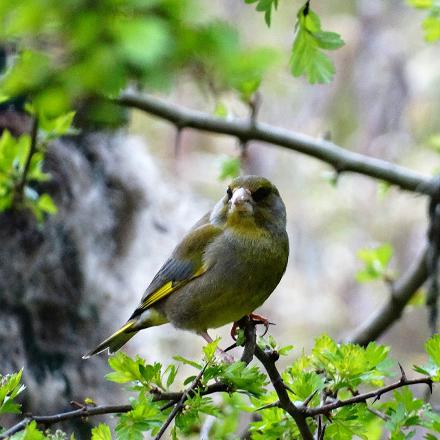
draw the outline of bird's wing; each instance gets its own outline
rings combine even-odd
[[[222,233],[222,229],[216,226],[209,224],[204,224],[190,231],[176,248],[170,257],[155,276],[143,295],[141,302],[130,318],[131,319],[136,317],[151,306],[177,290],[192,280],[202,275],[210,268],[203,263],[203,255],[207,246],[215,238]]]

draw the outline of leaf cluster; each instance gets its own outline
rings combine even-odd
[[[427,11],[427,15],[423,21],[422,28],[423,26],[425,40],[428,42],[433,43],[440,40],[440,3],[436,0],[406,0],[409,4],[417,9]]]
[[[38,222],[42,222],[47,215],[57,213],[57,208],[50,195],[41,190],[41,184],[51,179],[50,174],[44,171],[43,164],[48,143],[64,135],[72,132],[71,126],[74,116],[74,111],[52,118],[43,112],[39,117],[39,128],[34,141],[28,133],[15,138],[8,130],[4,130],[0,138],[0,213],[13,208],[31,210]],[[29,112],[35,112],[34,108],[29,108]],[[33,147],[32,142],[37,143]]]
[[[203,363],[176,356],[175,363],[165,367],[159,363],[150,364],[138,356],[131,358],[121,352],[108,359],[112,371],[106,376],[109,381],[126,384],[134,394],[130,398],[131,410],[119,416],[114,432],[104,423],[92,429],[92,440],[107,440],[114,438],[125,440],[141,440],[145,433],[156,434],[167,419],[174,405],[183,402],[172,426],[172,438],[186,438],[201,430],[208,417],[214,417],[209,429],[211,438],[228,440],[237,438],[243,411],[257,415],[248,428],[250,438],[268,440],[299,438],[300,434],[293,418],[278,405],[278,396],[269,386],[268,377],[255,366],[237,362],[227,364],[217,361],[216,355],[219,339],[203,347]],[[385,382],[398,371],[394,362],[390,359],[388,347],[372,343],[365,347],[352,344],[338,344],[326,334],[317,338],[309,354],[302,353],[281,372],[290,400],[298,407],[313,412],[319,416],[308,416],[307,421],[311,432],[316,433],[319,419],[326,426],[324,439],[347,440],[354,438],[377,440],[386,432],[391,440],[404,440],[413,438],[416,432],[424,432],[426,439],[433,440],[440,431],[440,418],[427,403],[415,396],[407,386],[396,389],[387,399],[381,399]],[[19,406],[13,401],[24,388],[20,384],[21,372],[2,377],[0,389],[0,412],[18,412]],[[434,335],[425,345],[430,360],[426,366],[416,366],[415,371],[440,382],[440,335]],[[42,440],[66,440],[68,435],[61,432],[39,431],[33,421],[21,432],[14,434],[11,439]],[[272,337],[259,340],[259,346],[265,350],[287,354],[293,347],[279,348]],[[345,404],[346,400],[363,393],[369,389],[375,390],[376,400]],[[179,378],[178,371],[181,364],[197,371],[197,375]],[[177,393],[170,390],[176,383],[183,383],[186,391]],[[220,396],[211,394],[210,387],[223,384]],[[322,406],[335,403],[331,410],[321,411]]]

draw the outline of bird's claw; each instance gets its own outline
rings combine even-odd
[[[256,324],[263,324],[265,328],[264,333],[261,335],[262,337],[266,335],[269,329],[270,324],[271,325],[275,325],[275,324],[271,322],[266,318],[262,316],[257,314],[251,313],[252,314],[248,315],[249,319],[253,321]],[[230,332],[231,336],[234,341],[237,339],[237,330],[239,326],[237,321],[235,322],[234,322]]]
[[[264,336],[267,334],[270,325],[274,325],[274,323],[272,323],[266,318],[260,315],[252,313],[252,314],[249,315],[249,318],[256,324],[263,324],[265,328],[265,330],[263,334],[260,336]]]

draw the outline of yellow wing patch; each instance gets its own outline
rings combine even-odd
[[[202,275],[208,269],[203,266],[189,278],[185,280],[177,281],[178,282],[172,281],[168,282],[160,288],[148,296],[142,304],[140,308],[145,310],[146,309],[163,298],[167,296],[182,286],[186,284],[193,279],[198,277]]]
[[[145,309],[169,294],[174,290],[175,290],[176,284],[175,284],[171,281],[170,281],[154,292],[149,296],[147,298],[142,305],[142,309]]]

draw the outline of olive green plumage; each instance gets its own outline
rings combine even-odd
[[[84,357],[88,357],[108,348],[110,353],[116,351],[141,329],[170,322],[176,327],[201,333],[210,328],[214,328],[236,321],[252,312],[264,302],[277,286],[286,268],[289,250],[286,228],[286,216],[285,207],[276,187],[265,178],[257,176],[244,176],[235,179],[228,187],[226,193],[208,214],[198,221],[182,240],[148,286],[137,309],[133,313],[125,325]]]

